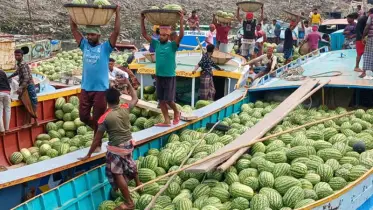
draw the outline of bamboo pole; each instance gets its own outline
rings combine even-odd
[[[217,168],[217,169],[219,172],[223,172],[226,170],[238,160],[249,148],[250,147],[244,147],[239,150],[232,156],[226,161]],[[329,80],[322,83],[318,86],[308,93],[298,101],[298,103],[292,108],[286,112],[286,115],[290,112],[297,106],[313,95],[313,94],[321,88],[323,87],[331,81]],[[276,120],[278,120],[277,118]]]
[[[172,181],[177,175],[179,173],[177,173],[172,176],[158,193],[153,197],[151,201],[147,206],[145,209],[146,210],[151,210],[155,204],[155,203],[157,199],[168,187]],[[180,168],[183,166],[190,157],[194,151],[195,149],[202,141],[207,134],[211,133],[216,126],[217,125],[221,122],[219,121],[214,124],[214,126],[208,131],[210,132],[206,133],[201,137],[199,142],[195,145],[194,145],[192,149],[187,156],[182,162],[179,167]]]
[[[234,148],[230,150],[222,152],[218,154],[206,157],[192,164],[184,166],[183,168],[179,168],[179,169],[160,176],[148,182],[136,187],[129,191],[132,192],[137,191],[145,186],[156,182],[160,180],[178,173],[187,169],[205,162],[220,156],[226,153],[234,152],[242,147],[241,145],[240,148]],[[304,128],[310,126],[324,122],[330,120],[336,119],[344,116],[353,114],[355,112],[353,111],[349,112],[335,116],[331,117],[330,117],[313,122],[305,124],[301,126],[284,131],[259,139],[256,140],[252,142],[247,143],[244,147],[248,147],[258,142],[260,142],[288,133]]]

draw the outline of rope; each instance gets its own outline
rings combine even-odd
[[[300,66],[297,67],[293,68],[292,68],[285,71],[281,74],[280,78],[284,80],[291,81],[297,81],[306,79],[307,77],[309,78],[313,78],[330,77],[334,77],[341,76],[343,73],[340,71],[330,71],[312,75],[308,76],[304,76],[303,73],[304,73],[304,69]]]

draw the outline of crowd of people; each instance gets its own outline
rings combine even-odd
[[[114,190],[120,190],[126,200],[116,209],[133,209],[134,204],[130,196],[127,183],[134,178],[137,186],[141,185],[137,175],[136,165],[131,156],[134,147],[134,143],[130,129],[129,113],[139,100],[136,91],[140,84],[126,63],[116,67],[115,60],[109,57],[115,47],[120,31],[120,8],[118,5],[113,31],[107,41],[101,41],[101,32],[99,27],[89,26],[85,28],[85,36],[78,30],[78,26],[70,19],[72,34],[83,53],[83,66],[79,110],[80,120],[94,130],[94,140],[87,155],[80,160],[88,160],[92,154],[101,150],[101,139],[106,131],[109,137],[106,158],[106,174]],[[141,30],[143,38],[150,43],[149,51],[157,54],[155,75],[157,99],[165,121],[154,126],[167,127],[179,124],[181,115],[175,103],[176,89],[176,54],[184,35],[184,13],[180,11],[179,34],[175,32],[172,27],[164,26],[154,26],[152,36],[147,33],[145,25],[145,16],[141,15]],[[263,42],[280,44],[281,24],[276,20],[270,21],[264,17],[264,12],[262,7],[259,20],[255,19],[254,14],[249,12],[242,18],[240,14],[241,9],[237,8],[236,17],[243,26],[243,34],[241,42],[240,54],[249,61],[242,66],[249,69],[250,77],[254,80],[274,71],[277,67],[278,59],[274,53],[275,49],[270,45],[265,52]],[[17,63],[15,72],[9,76],[0,69],[0,131],[3,135],[9,128],[10,117],[11,113],[10,106],[11,101],[10,97],[11,85],[8,80],[18,75],[19,86],[16,91],[24,105],[28,113],[25,125],[30,126],[32,117],[37,125],[37,100],[36,91],[30,68],[24,61],[22,50],[15,50],[14,55]],[[373,8],[365,14],[360,5],[355,13],[347,16],[348,23],[343,33],[345,40],[343,45],[344,49],[356,48],[357,53],[355,71],[361,72],[360,77],[364,77],[367,71],[373,71]],[[214,15],[205,39],[206,48],[201,59],[196,65],[192,73],[195,74],[201,68],[199,95],[202,100],[214,100],[215,90],[213,79],[213,69],[224,70],[213,62],[212,57],[214,51],[228,52],[228,34],[232,28],[231,24],[219,23]],[[321,36],[318,29],[323,20],[318,10],[314,9],[309,16],[309,20],[296,19],[291,21],[284,34],[283,52],[286,63],[291,62],[294,52],[294,45],[308,43],[310,52],[318,49],[320,40],[329,41],[328,35]],[[200,20],[195,10],[186,21],[190,30],[200,31]],[[120,105],[120,94],[128,94],[132,99],[125,104]],[[172,122],[168,114],[169,107],[174,111]],[[364,58],[363,69],[359,69],[361,57]],[[298,26],[298,35],[294,32]],[[216,43],[214,43],[214,36],[216,32]],[[3,109],[5,114],[3,122]]]

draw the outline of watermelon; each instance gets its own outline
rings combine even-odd
[[[46,126],[46,128],[47,132],[51,131],[54,130],[52,131],[57,131],[58,129],[57,125],[53,122],[48,122]]]
[[[231,196],[234,198],[241,197],[245,198],[249,200],[253,197],[254,193],[254,191],[248,186],[242,184],[238,182],[234,182],[236,183],[232,183],[230,187]]]
[[[62,107],[63,112],[66,113],[71,113],[74,109],[75,108],[73,104],[69,103],[65,103]]]
[[[74,131],[76,130],[76,126],[74,122],[72,121],[66,121],[63,125],[63,129],[66,131]]]
[[[22,162],[24,158],[21,152],[14,152],[10,157],[10,159],[11,163],[15,165],[16,164],[18,164]]]
[[[262,210],[268,207],[270,207],[270,204],[268,199],[267,196],[261,194],[258,194],[254,195],[250,203],[250,209],[253,210]]]
[[[232,204],[231,204],[232,209],[235,209],[244,210],[249,208],[249,201],[245,198],[241,197],[237,197],[232,200]]]
[[[283,199],[283,203],[284,205],[289,207],[294,208],[297,203],[298,202],[304,199],[304,190],[299,186],[294,186],[290,188],[289,188],[287,192],[284,194]]]
[[[56,110],[55,113],[55,117],[60,120],[62,120],[64,116],[64,112],[61,110]]]
[[[258,179],[259,182],[261,187],[268,187],[272,188],[274,184],[275,179],[272,173],[264,171],[260,173]]]
[[[298,186],[300,187],[302,186],[300,181],[299,180],[294,178],[295,177],[285,176],[280,176],[275,179],[274,188],[282,195],[284,195],[290,188],[294,186]]]
[[[72,104],[76,107],[80,106],[79,105],[79,98],[76,96],[71,96],[68,101],[68,102]]]
[[[62,109],[63,106],[66,102],[65,98],[61,97],[57,99],[55,103],[55,108],[58,110]]]

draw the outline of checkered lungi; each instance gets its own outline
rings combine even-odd
[[[118,189],[118,187],[115,182],[114,175],[123,175],[123,176],[127,182],[135,178],[137,173],[137,168],[136,163],[132,158],[132,152],[134,148],[133,143],[125,145],[120,145],[119,147],[109,146],[108,145],[108,150],[106,154],[106,174],[107,178],[113,189]]]
[[[363,70],[366,71],[368,70],[373,71],[373,37],[368,37],[365,47],[365,48],[363,56]]]
[[[211,73],[203,71],[201,74],[200,78],[200,82],[199,93],[200,100],[214,100],[215,95],[216,91],[214,86],[213,77],[211,74]]]

